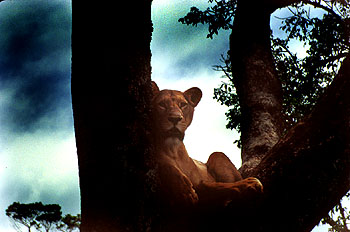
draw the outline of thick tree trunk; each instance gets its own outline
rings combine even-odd
[[[151,18],[151,0],[143,0],[136,3],[132,1],[125,1],[115,4],[105,2],[92,4],[85,2],[73,2],[73,39],[72,46],[73,50],[72,75],[72,95],[75,131],[78,157],[81,195],[82,223],[81,231],[145,231],[150,224],[154,213],[146,204],[151,201],[153,187],[157,184],[155,179],[149,174],[153,171],[152,152],[148,136],[150,133],[149,110],[151,91],[150,77],[151,73],[150,60],[151,56],[150,45],[152,29]]]
[[[249,174],[260,162],[264,156],[278,141],[283,131],[282,100],[281,84],[276,73],[271,51],[270,38],[270,15],[273,11],[265,5],[257,3],[252,5],[250,1],[238,1],[237,9],[232,32],[230,39],[230,53],[233,74],[238,95],[240,99],[242,116],[241,127],[242,155],[242,166],[241,171],[243,176],[249,176]]]
[[[258,212],[263,213],[259,217],[262,221],[261,231],[309,231],[334,207],[350,188],[350,61],[350,55],[343,63],[338,75],[323,97],[316,106],[312,113],[289,131],[269,153],[252,174],[260,179],[264,186],[265,196]]]
[[[349,58],[344,62],[336,79],[323,98],[318,104],[312,114],[293,128],[281,139],[284,128],[282,109],[281,85],[276,75],[270,48],[270,14],[277,8],[297,1],[283,1],[279,3],[273,0],[260,1],[246,1],[240,0],[238,5],[230,41],[230,55],[237,92],[240,98],[242,114],[242,158],[243,164],[241,170],[243,176],[257,176],[264,185],[265,193],[261,202],[245,211],[248,215],[237,220],[249,224],[250,220],[245,218],[257,220],[253,228],[241,226],[241,231],[309,231],[319,222],[350,188],[350,63]]]
[[[148,136],[151,132],[149,120],[150,84],[150,43],[152,28],[150,13],[151,2],[143,0],[138,2],[126,1],[119,3],[118,9],[105,3],[78,8],[73,4],[73,47],[72,96],[80,179],[82,218],[82,231],[159,231],[161,227],[155,227],[152,220],[157,219],[158,210],[153,191],[157,186],[157,173],[153,163],[152,150]],[[231,39],[231,56],[238,93],[242,102],[241,106],[244,119],[242,124],[243,160],[243,172],[259,177],[265,186],[265,193],[259,204],[229,205],[223,212],[213,211],[204,221],[209,223],[212,227],[203,226],[201,231],[226,229],[226,224],[235,231],[308,231],[325,215],[350,187],[350,59],[345,61],[338,76],[323,98],[309,117],[293,128],[281,139],[283,127],[281,87],[274,70],[269,39],[269,17],[274,8],[263,4],[252,6],[241,0],[239,5]],[[129,11],[131,15],[127,17],[117,11]],[[206,225],[199,216],[196,225]]]

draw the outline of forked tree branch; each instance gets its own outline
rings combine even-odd
[[[269,225],[265,223],[264,231],[309,231],[334,207],[350,188],[350,61],[350,55],[344,61],[338,74],[310,115],[291,129],[271,150],[252,174],[261,180],[265,189],[265,196],[259,212],[263,212],[270,218],[274,218],[273,222]],[[263,222],[270,221],[263,217]],[[289,225],[286,230],[285,225]]]

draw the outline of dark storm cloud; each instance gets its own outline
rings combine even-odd
[[[67,4],[62,1],[10,1],[0,4],[0,92],[11,87],[12,93],[9,101],[1,115],[1,123],[7,125],[9,130],[13,132],[25,132],[33,130],[40,125],[36,123],[44,116],[51,117],[57,117],[55,113],[59,110],[65,109],[69,111],[70,105],[70,92],[69,88],[70,72],[70,63],[71,13]]]

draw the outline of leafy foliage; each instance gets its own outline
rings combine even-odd
[[[347,208],[343,206],[341,202],[338,203],[329,213],[326,217],[321,220],[321,223],[330,225],[331,227],[328,232],[350,232],[350,230],[347,224],[350,220],[350,212]],[[348,198],[350,197],[350,193],[346,194],[347,199]]]
[[[281,80],[283,93],[283,107],[287,128],[295,124],[305,115],[309,113],[325,89],[331,82],[339,69],[341,62],[350,52],[350,5],[345,1],[331,1],[305,0],[298,4],[294,4],[287,8],[291,13],[289,17],[281,18],[281,30],[285,32],[285,37],[274,37],[271,33],[271,42],[272,52],[275,62],[277,74]],[[230,29],[234,17],[237,0],[231,1],[215,1],[215,5],[202,12],[193,6],[187,16],[178,20],[182,23],[195,26],[199,23],[208,24],[209,28],[208,38],[212,38],[221,29]],[[228,55],[222,57],[220,65],[214,65],[215,70],[224,72],[223,78],[227,79],[218,87],[214,89],[214,99],[230,108],[226,114],[228,123],[226,127],[230,129],[241,130],[240,124],[242,119],[239,98],[236,89],[236,77],[232,76],[230,59]],[[321,223],[331,225],[330,231],[350,231],[347,226],[347,222],[350,221],[350,213],[340,202]],[[306,51],[306,56],[302,57],[292,47],[293,43],[298,43],[303,45]],[[315,7],[324,11],[320,14],[311,13]],[[234,142],[240,147],[242,143],[238,140]],[[350,198],[349,192],[345,197]]]
[[[236,91],[235,84],[235,80],[232,76],[232,72],[230,63],[229,54],[228,52],[226,59],[223,55],[221,58],[221,62],[226,64],[223,66],[217,65],[213,68],[218,71],[222,71],[225,73],[225,77],[229,79],[229,82],[222,82],[219,88],[214,88],[214,98],[223,105],[231,108],[225,113],[228,122],[226,126],[227,129],[236,129],[240,134],[241,128],[240,124],[241,120],[241,112],[238,95]],[[236,143],[239,148],[241,148],[241,140],[237,140],[233,142]]]
[[[43,205],[41,203],[21,204],[17,202],[14,202],[13,204],[9,206],[6,210],[6,215],[12,219],[15,224],[19,223],[23,225],[28,228],[29,232],[31,227],[35,227],[38,228],[39,224],[37,220],[36,220],[39,215],[40,217],[40,209]]]
[[[55,204],[44,205],[40,202],[41,205],[37,211],[38,215],[36,218],[37,224],[37,228],[43,227],[46,230],[44,231],[49,231],[51,227],[61,219],[62,211],[61,213],[61,208],[59,205]]]
[[[20,231],[20,225],[26,226],[29,231],[33,228],[39,231],[42,229],[48,232],[55,227],[59,230],[64,231],[72,231],[80,228],[80,215],[74,216],[68,214],[62,218],[62,214],[60,205],[55,204],[51,204],[45,205],[40,202],[25,204],[15,202],[6,209],[6,214],[10,219],[13,223],[16,230]]]
[[[271,37],[273,53],[275,59],[277,71],[282,83],[284,98],[283,106],[288,124],[291,125],[300,120],[305,114],[309,113],[313,106],[324,90],[331,82],[338,70],[340,62],[349,52],[350,47],[349,36],[349,28],[350,10],[349,6],[345,6],[339,5],[343,10],[345,18],[335,13],[328,12],[321,17],[311,17],[308,9],[303,3],[294,6],[294,9],[288,8],[293,16],[283,19],[281,28],[288,36],[284,39]],[[298,58],[297,53],[290,50],[289,44],[295,41],[300,41],[307,48],[307,56],[303,58]]]
[[[350,6],[342,4],[316,1],[315,2],[309,1],[310,4],[325,10],[324,16],[311,16],[310,10],[314,7],[303,3],[295,4],[288,8],[292,15],[281,19],[281,25],[280,29],[285,32],[285,38],[275,37],[271,35],[271,40],[272,50],[276,65],[277,72],[282,82],[283,96],[283,108],[287,125],[291,126],[300,120],[305,114],[309,113],[316,102],[325,89],[331,82],[339,68],[340,61],[349,53],[350,47]],[[229,29],[233,20],[236,5],[236,1],[230,1],[215,1],[216,5],[212,6],[205,11],[201,11],[194,7],[192,7],[190,12],[178,21],[188,25],[207,24],[209,32],[207,37],[211,38],[215,34],[221,29]],[[234,129],[240,132],[241,114],[239,104],[239,98],[236,92],[235,85],[235,77],[232,76],[230,60],[228,56],[221,59],[222,65],[215,65],[214,69],[225,72],[224,78],[229,79],[222,82],[222,84],[214,90],[214,98],[223,105],[229,106],[229,110],[226,114],[228,122],[227,129]],[[302,43],[307,50],[307,56],[303,58],[299,57],[296,51],[292,51],[291,45],[296,42]],[[235,142],[240,148],[240,141]]]
[[[237,4],[237,0],[224,0],[220,1],[213,0],[209,0],[209,3],[213,3],[215,1],[215,4],[207,8],[204,12],[195,7],[191,8],[189,13],[184,17],[179,19],[179,22],[189,25],[196,26],[200,23],[201,24],[208,24],[208,31],[207,38],[213,38],[213,34],[218,34],[219,30],[222,29],[227,30],[231,28],[233,16],[234,16]]]
[[[67,214],[62,218],[60,223],[59,224],[58,222],[57,229],[63,232],[71,232],[75,230],[80,228],[81,220],[81,216],[79,213],[77,216],[73,216],[69,214]]]

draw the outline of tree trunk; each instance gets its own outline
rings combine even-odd
[[[105,2],[92,4],[81,2],[73,4],[72,71],[72,98],[75,130],[79,167],[81,198],[82,222],[81,231],[145,231],[150,224],[155,212],[147,204],[152,201],[152,190],[157,184],[156,179],[151,175],[154,171],[152,149],[149,136],[150,132],[149,111],[151,92],[150,77],[151,73],[150,60],[151,56],[150,45],[152,29],[151,16],[151,0],[146,0],[140,1],[125,1],[115,4]]]
[[[241,133],[242,145],[242,166],[241,171],[244,177],[253,176],[257,177],[262,181],[265,191],[263,198],[258,204],[243,211],[247,214],[239,219],[242,231],[309,231],[319,222],[350,188],[350,64],[349,57],[345,60],[337,77],[322,99],[317,105],[312,113],[282,137],[284,127],[282,111],[281,85],[276,74],[271,52],[270,41],[270,14],[276,9],[284,4],[291,3],[297,1],[281,1],[279,5],[275,0],[255,1],[247,1],[239,0],[232,32],[230,39],[230,55],[237,93],[240,99],[242,115]],[[249,225],[250,220],[256,220],[255,225],[248,228],[244,224]],[[235,224],[229,226],[234,228]]]
[[[150,13],[151,1],[142,0],[137,2],[129,1],[118,2],[118,9],[108,3],[79,6],[73,4],[73,40],[72,99],[79,166],[82,218],[81,231],[159,231],[162,229],[153,225],[159,215],[154,192],[158,185],[157,176],[150,139],[149,106],[151,96],[150,73],[150,44],[152,28]],[[240,0],[231,37],[231,57],[244,120],[242,124],[243,160],[243,172],[247,175],[253,175],[261,179],[266,190],[261,201],[241,206],[229,206],[222,212],[212,212],[204,222],[210,222],[217,232],[227,224],[236,231],[308,231],[333,207],[350,187],[350,59],[345,60],[336,79],[310,116],[294,127],[282,138],[283,127],[281,86],[277,77],[272,59],[269,36],[270,13],[276,8],[258,3],[249,6],[247,1]],[[202,218],[198,218],[197,224],[204,224]],[[127,17],[119,11],[131,13]],[[209,231],[203,226],[202,231]]]
[[[241,173],[245,178],[256,167],[267,152],[277,143],[281,136],[283,131],[282,102],[282,93],[281,84],[276,73],[271,51],[270,38],[270,15],[273,11],[265,5],[257,3],[252,5],[250,1],[238,1],[238,4],[232,32],[230,39],[230,55],[234,79],[238,95],[240,99],[240,105],[242,114],[241,127],[242,155],[242,164]]]
[[[269,153],[261,163],[254,171],[253,175],[261,180],[264,186],[265,194],[261,210],[266,216],[260,217],[264,222],[263,231],[310,231],[340,200],[350,188],[350,61],[350,56],[344,61],[337,76],[323,97],[318,103],[312,113],[290,130]],[[267,218],[274,218],[273,222]]]

